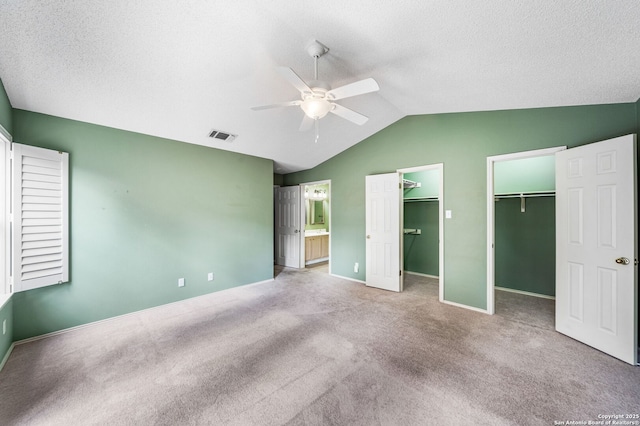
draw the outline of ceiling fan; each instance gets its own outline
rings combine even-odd
[[[291,68],[279,66],[278,70],[285,79],[300,91],[301,99],[287,102],[255,107],[251,110],[259,110],[282,107],[299,106],[305,114],[299,129],[301,131],[307,131],[315,122],[316,130],[316,143],[318,139],[318,121],[330,112],[361,126],[368,121],[368,117],[334,102],[338,100],[377,91],[379,87],[376,81],[372,78],[368,78],[333,89],[327,82],[318,80],[318,59],[330,50],[315,39],[307,48],[307,52],[314,58],[314,80],[306,84]]]

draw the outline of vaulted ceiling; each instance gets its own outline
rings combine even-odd
[[[407,115],[628,102],[635,102],[640,96],[640,2],[633,0],[467,0],[453,1],[379,0],[325,1],[191,0],[186,1],[8,0],[0,1],[0,75],[13,107],[266,158],[275,160],[275,171],[282,173],[312,168]],[[298,131],[304,113],[297,107],[252,111],[254,106],[299,99],[300,93],[277,72],[277,66],[291,67],[306,81],[313,79],[313,61],[305,49],[315,38],[331,49],[319,62],[319,77],[335,87],[372,76],[379,84],[380,91],[339,101],[343,105],[370,117],[361,127],[332,114],[320,120],[320,138],[316,144],[314,131]],[[231,144],[207,137],[213,128],[239,135]]]

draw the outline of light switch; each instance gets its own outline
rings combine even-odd
[[[445,218],[450,219],[452,218],[452,211],[450,210],[446,210],[445,213]]]

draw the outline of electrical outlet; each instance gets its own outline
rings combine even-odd
[[[178,287],[184,287],[185,285],[185,279],[183,278],[179,278],[178,283]]]
[[[214,280],[214,276],[213,272],[209,272],[211,273],[208,273],[208,281],[212,281]]]
[[[357,261],[354,265],[354,273],[358,273],[359,271],[359,264]]]

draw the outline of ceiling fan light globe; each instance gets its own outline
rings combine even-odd
[[[313,119],[320,119],[324,117],[333,107],[331,103],[325,99],[321,99],[317,98],[309,97],[302,102],[301,107],[307,116]]]

